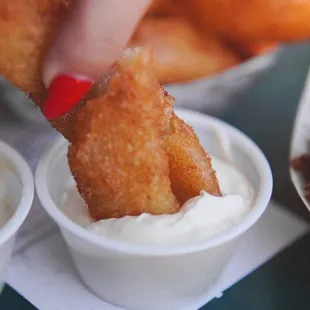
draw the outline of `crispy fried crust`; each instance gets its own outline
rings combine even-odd
[[[182,205],[189,199],[198,195],[202,189],[213,195],[220,196],[221,194],[217,178],[215,172],[212,167],[211,159],[200,144],[199,140],[192,128],[174,114],[173,115],[170,122],[173,133],[167,136],[166,141],[167,153],[169,157],[170,180],[172,185],[172,189],[178,200]]]
[[[193,21],[197,22],[203,32],[208,32],[212,31],[218,34],[223,35],[229,39],[246,40],[294,41],[307,39],[310,35],[310,2],[297,0],[187,0],[182,2],[182,5],[187,6],[188,15],[191,15]]]
[[[192,128],[182,120],[176,116],[173,110],[174,100],[168,93],[161,89],[160,96],[163,114],[161,121],[161,126],[164,138],[167,154],[169,158],[170,179],[173,191],[181,205],[189,199],[198,195],[201,190],[204,190],[210,194],[220,196],[221,194],[216,174],[212,167],[211,158],[200,144],[199,139]]]
[[[113,76],[105,95],[89,101],[78,110],[74,126],[77,134],[69,148],[68,158],[70,167],[77,184],[79,191],[87,203],[91,215],[96,219],[120,217],[127,215],[138,215],[145,212],[153,214],[173,213],[178,211],[180,206],[172,192],[169,177],[168,159],[164,147],[164,143],[160,133],[160,119],[162,112],[158,99],[157,93],[160,87],[153,71],[146,65],[149,61],[145,54],[137,52],[124,55],[118,65],[118,72]]]
[[[154,81],[153,100],[161,116],[157,121],[156,126],[160,129],[159,133],[164,143],[164,148],[168,157],[169,169],[169,175],[172,191],[181,205],[190,198],[197,196],[202,189],[213,195],[221,195],[217,178],[215,172],[212,167],[211,159],[200,144],[199,140],[192,128],[176,116],[173,111],[174,99],[161,87]],[[113,84],[114,88],[109,87],[108,91],[104,97],[100,97],[106,89],[106,85],[102,82],[97,84],[92,92],[92,96],[99,98],[89,101],[85,106],[72,112],[63,119],[59,124],[67,124],[68,128],[65,128],[64,133],[67,136],[71,136],[72,146],[73,150],[77,144],[86,146],[86,142],[79,139],[83,136],[88,136],[92,129],[93,134],[97,132],[97,142],[92,141],[93,144],[106,144],[102,139],[102,132],[106,133],[109,129],[104,124],[107,120],[96,116],[108,107],[103,107],[103,102],[109,102],[109,107],[117,107],[114,97],[111,98],[109,94],[118,92],[118,87],[136,89],[138,85],[131,85],[127,82],[122,81],[117,85]],[[92,182],[98,178],[93,175],[89,177],[84,175],[87,165],[86,161],[77,165],[76,155],[77,150],[69,152],[69,161],[71,170],[76,179],[80,193],[84,197],[90,208],[90,213],[97,219],[112,215],[102,214],[102,210],[106,209],[104,200],[106,195],[100,188],[98,195],[95,193],[95,189],[98,184],[92,185]],[[115,216],[133,215],[140,212],[131,207],[127,209],[121,208]],[[135,64],[132,65],[136,73],[143,69],[146,70],[145,66],[150,66],[146,60],[140,67]],[[148,203],[142,209],[146,212],[157,214]],[[141,93],[145,93],[144,86],[140,85]],[[103,176],[102,172],[99,168],[94,170]],[[87,122],[92,122],[92,127],[86,127]],[[85,150],[79,147],[80,154],[84,154]],[[116,113],[120,115],[119,122],[123,119],[123,114]],[[129,166],[121,168],[123,172],[130,167]],[[134,99],[131,103],[131,108],[136,103]],[[150,127],[153,123],[149,123],[144,126]],[[116,128],[114,123],[109,126]],[[106,115],[112,115],[110,110]],[[136,112],[140,115],[139,108]],[[85,131],[83,135],[82,131],[83,127]],[[101,170],[107,168],[101,166]],[[129,128],[135,130],[133,126]],[[74,133],[74,129],[76,133],[76,139]],[[119,145],[114,148],[119,149]],[[139,79],[135,82],[139,83]],[[115,132],[115,135],[120,134]],[[97,162],[93,160],[90,162]]]

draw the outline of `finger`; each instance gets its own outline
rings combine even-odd
[[[57,117],[69,111],[85,94],[91,86],[92,82],[98,79],[111,65],[118,57],[130,38],[137,24],[146,10],[149,4],[149,0],[133,0],[129,1],[125,0],[79,0],[75,5],[70,15],[62,27],[51,48],[45,59],[43,66],[43,81],[46,87],[49,88],[47,98],[43,107],[43,111],[49,119]]]

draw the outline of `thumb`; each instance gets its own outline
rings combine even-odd
[[[112,64],[120,55],[121,51],[125,47],[141,17],[142,17],[149,4],[149,0],[133,0],[129,1],[125,0],[81,0],[77,1],[66,21],[61,29],[44,61],[42,74],[43,82],[48,90],[46,99],[43,105],[43,112],[48,119],[54,119],[59,117],[70,111],[74,106],[89,90],[93,82],[99,78]]]

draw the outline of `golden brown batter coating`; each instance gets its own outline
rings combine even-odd
[[[153,68],[149,66],[149,56],[145,53],[127,50],[122,58],[118,63],[118,70],[112,78],[104,96],[88,101],[79,110],[76,115],[75,125],[76,134],[73,142],[70,146],[68,155],[71,171],[76,181],[79,191],[87,203],[91,215],[98,220],[103,218],[120,217],[127,215],[138,215],[145,212],[153,214],[173,213],[178,211],[180,206],[172,192],[169,177],[168,159],[160,132],[160,120],[162,112],[157,93],[160,87]]]
[[[164,137],[165,145],[169,159],[170,178],[172,189],[178,200],[182,204],[192,197],[199,195],[200,191],[204,190],[210,194],[220,196],[221,194],[217,178],[212,166],[211,158],[200,144],[199,139],[192,128],[182,120],[176,116],[173,110],[174,99],[161,88],[160,96],[163,112],[162,122],[161,126]]]
[[[198,195],[202,189],[213,195],[220,196],[221,194],[215,172],[212,167],[211,158],[206,152],[200,144],[199,140],[192,128],[174,114],[173,115],[171,121],[171,125],[173,133],[167,136],[166,147],[167,145],[167,153],[169,157],[170,181],[171,181],[173,193],[175,194],[179,202],[183,204],[189,199]]]
[[[81,137],[86,136],[97,135],[97,140],[88,143],[101,148],[101,144],[106,145],[110,140],[108,134],[112,127],[117,128],[118,123],[112,123],[108,128],[103,124],[110,119],[111,111],[103,112],[109,107],[114,111],[120,103],[120,99],[110,99],[110,92],[115,96],[119,92],[118,88],[129,91],[138,88],[139,78],[134,85],[122,80],[117,86],[114,81],[112,77],[113,89],[109,86],[106,94],[102,97],[103,89],[107,88],[103,83],[93,91],[91,95],[99,98],[90,101],[76,111],[76,120],[73,126],[69,123],[71,131],[76,133],[71,139],[73,152],[69,151],[69,161],[71,170],[76,179],[79,191],[87,203],[91,214],[97,219],[113,216],[135,215],[142,211],[154,214],[158,214],[148,200],[144,207],[139,207],[141,200],[134,190],[134,198],[129,199],[129,193],[124,199],[124,206],[129,201],[135,201],[133,206],[127,205],[127,209],[123,207],[115,213],[107,209],[106,202],[107,191],[103,190],[105,183],[100,186],[99,178],[104,177],[106,168],[101,165],[92,170],[88,165],[102,161],[96,160],[82,162],[77,157],[76,145],[79,145],[79,154],[84,154],[85,150],[81,146],[87,145],[85,140],[81,141]],[[172,191],[181,205],[188,199],[198,195],[202,189],[213,195],[221,195],[217,179],[209,156],[201,146],[198,138],[191,127],[177,117],[173,111],[174,99],[165,92],[159,85],[156,79],[152,80],[153,85],[152,96],[146,102],[152,99],[156,106],[152,111],[160,113],[156,126],[156,131],[163,142],[162,146],[168,158],[161,164],[165,167],[167,160],[169,164],[169,175]],[[124,63],[131,66],[132,74],[145,71],[144,77],[149,76],[152,72],[149,58],[140,63],[136,60],[134,64]],[[131,173],[129,165],[121,167],[122,175],[126,176],[123,182],[129,181],[132,187],[134,183],[130,178]],[[132,131],[133,138],[136,130],[133,126],[134,121],[128,121],[132,126],[125,130],[127,135]],[[141,84],[139,89],[140,93],[152,93]],[[171,209],[166,206],[158,207],[159,213],[171,213],[160,208]],[[116,112],[119,117],[116,122],[123,123],[123,114]],[[124,74],[124,67],[119,66],[117,76]],[[136,101],[131,96],[130,108],[135,108]],[[114,145],[114,140],[112,144],[114,150],[122,150],[121,145]],[[99,114],[107,115],[107,119],[98,118]],[[152,122],[145,124],[149,131]],[[140,109],[136,107],[136,113],[141,116]],[[89,175],[90,171],[95,171],[98,175]],[[108,176],[109,181],[118,177]],[[120,131],[115,131],[114,135],[121,135]],[[125,158],[129,158],[128,155],[120,153]],[[143,56],[143,52],[139,52],[138,57]],[[113,161],[107,161],[113,166]],[[136,184],[142,190],[141,184]],[[128,111],[125,116],[130,117]],[[91,122],[92,126],[85,126]],[[108,156],[106,151],[103,156]],[[113,193],[112,197],[117,197]]]

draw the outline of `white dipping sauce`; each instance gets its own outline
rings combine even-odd
[[[144,213],[139,216],[127,216],[117,219],[113,218],[92,222],[87,213],[87,206],[79,194],[73,182],[71,182],[64,197],[63,210],[66,215],[74,221],[95,234],[104,236],[116,240],[139,244],[158,244],[165,245],[188,244],[203,240],[216,234],[223,232],[242,220],[247,213],[251,209],[254,197],[254,192],[251,185],[245,177],[240,171],[230,164],[213,157],[212,161],[213,167],[216,172],[223,197],[217,197],[210,195],[204,191],[201,191],[200,195],[191,199],[184,204],[180,211],[174,214],[156,215],[152,215]]]

